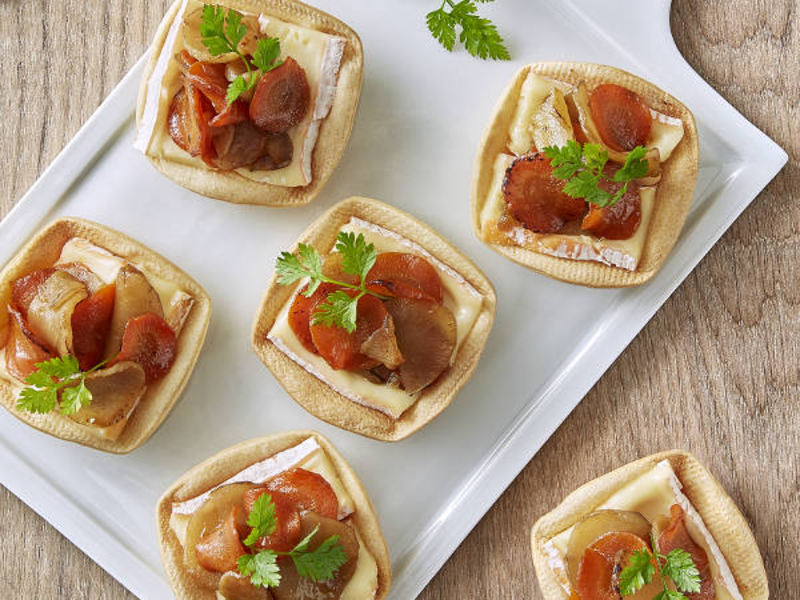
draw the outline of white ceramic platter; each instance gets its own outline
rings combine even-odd
[[[669,32],[669,1],[511,1],[479,6],[507,36],[514,62],[481,62],[462,51],[449,55],[432,40],[424,25],[425,12],[438,6],[438,0],[314,0],[316,4],[350,24],[362,37],[366,59],[361,105],[348,151],[326,189],[311,205],[295,210],[231,205],[197,196],[166,179],[132,148],[134,106],[143,60],[131,71],[0,226],[0,264],[5,264],[36,229],[60,214],[86,217],[126,232],[174,261],[199,281],[211,295],[214,309],[205,347],[179,404],[150,441],[129,456],[112,456],[48,437],[0,410],[0,481],[140,598],[169,598],[156,541],[154,504],[166,486],[195,463],[236,442],[290,428],[317,428],[338,446],[362,478],[378,511],[392,556],[395,578],[391,598],[412,598],[419,593],[481,517],[613,361],[736,218],[786,162],[786,154],[717,95],[680,57]],[[321,423],[294,403],[250,349],[250,327],[275,259],[309,223],[332,204],[351,195],[371,196],[398,206],[434,226],[477,262],[496,286],[499,302],[495,327],[474,377],[439,419],[405,441],[391,445],[365,439]],[[506,84],[523,63],[543,60],[583,60],[621,66],[662,86],[692,109],[699,125],[701,160],[694,206],[679,241],[663,268],[648,285],[628,290],[593,290],[556,282],[511,263],[479,243],[470,228],[470,180],[474,157],[483,127]]]

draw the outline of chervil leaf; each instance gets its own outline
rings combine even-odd
[[[340,232],[337,237],[337,241],[335,249],[342,257],[342,267],[345,273],[356,275],[363,281],[374,264],[377,257],[377,253],[373,244],[367,244],[362,233],[356,237],[353,232]]]
[[[279,38],[275,37],[270,37],[265,39],[259,39],[257,49],[253,55],[253,63],[264,73],[276,68],[283,63],[279,59],[281,51]]]
[[[651,582],[656,570],[652,562],[652,556],[647,549],[633,552],[630,558],[628,564],[621,572],[619,578],[620,591],[622,595],[631,595],[635,593],[645,585]]]
[[[280,585],[281,577],[277,560],[277,554],[271,550],[264,550],[252,555],[248,554],[239,557],[238,562],[238,569],[241,574],[250,578],[251,583],[257,587],[276,587]]]
[[[319,524],[317,524],[311,532],[296,545],[292,551],[292,553],[304,553],[308,551],[308,546],[311,540],[319,530]]]
[[[68,415],[74,414],[84,406],[90,406],[92,399],[92,394],[89,389],[85,386],[85,380],[81,379],[80,385],[73,387],[67,387],[62,393],[60,405],[61,414]]]
[[[247,33],[247,27],[242,22],[242,15],[236,11],[231,9],[228,10],[225,29],[226,34],[231,46],[236,49],[241,41]]]
[[[211,54],[216,56],[230,52],[235,51],[235,46],[232,46],[225,33],[225,9],[217,5],[204,5],[202,12],[200,28],[201,40]]]
[[[686,551],[676,547],[665,556],[665,562],[662,570],[663,574],[670,578],[679,590],[689,593],[695,593],[700,591],[700,574],[690,554]]]
[[[358,300],[362,294],[352,297],[342,290],[338,290],[328,295],[326,301],[318,305],[313,315],[312,321],[314,325],[335,326],[341,326],[351,334],[356,330],[357,318],[357,310]]]
[[[442,9],[438,9],[428,13],[426,17],[427,26],[433,36],[443,47],[449,51],[453,50],[456,40],[455,21],[451,15]]]
[[[248,88],[248,84],[242,75],[238,75],[229,85],[226,94],[226,103],[229,105],[236,101]]]
[[[608,160],[608,154],[600,145],[587,143],[583,147],[583,154],[587,168],[588,168],[595,172],[602,172]],[[572,142],[577,146],[577,142]]]
[[[686,596],[678,591],[667,589],[665,589],[655,596],[653,600],[687,600]]]
[[[21,391],[17,401],[17,409],[29,412],[42,414],[50,412],[56,407],[57,401],[57,392],[56,388],[38,389],[27,387]]]
[[[333,578],[336,572],[348,559],[338,535],[333,535],[325,540],[318,548],[311,552],[290,553],[299,576],[310,578],[313,582],[329,580]]]
[[[642,146],[638,146],[630,151],[623,166],[614,174],[613,180],[619,182],[625,182],[644,177],[648,171],[648,162],[644,158],[648,150]]]
[[[67,379],[82,372],[77,360],[72,356],[66,356],[64,357],[56,357],[40,363],[36,364],[37,370],[45,375],[62,379]]]
[[[306,277],[317,278],[322,274],[322,262],[320,256],[312,246],[300,243],[298,247],[298,255],[287,252],[282,252],[276,263],[276,272],[278,276],[278,283],[282,285],[289,285]],[[310,296],[313,290],[305,295]]]
[[[275,513],[276,508],[271,496],[267,493],[258,496],[248,517],[247,524],[252,528],[250,533],[244,541],[244,545],[251,546],[255,545],[259,538],[270,535],[275,532],[277,521]]]

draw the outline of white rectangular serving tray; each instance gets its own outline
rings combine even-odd
[[[139,61],[0,226],[0,264],[5,264],[34,231],[60,214],[86,217],[125,232],[168,257],[200,282],[212,297],[213,313],[204,350],[180,402],[151,440],[128,456],[113,456],[51,438],[0,410],[0,482],[35,510],[136,595],[146,599],[171,597],[157,548],[153,507],[163,490],[184,471],[214,453],[237,442],[286,429],[315,428],[330,438],[361,476],[379,515],[394,563],[393,599],[414,598],[529,460],[728,227],[788,160],[786,154],[731,107],[686,64],[674,45],[669,29],[669,0],[643,2],[580,0],[554,2],[505,0],[479,9],[494,20],[508,41],[514,62],[476,61],[461,50],[451,55],[436,45],[425,28],[424,13],[439,6],[438,0],[313,0],[316,4],[350,24],[364,40],[365,68],[361,105],[347,153],[323,193],[308,207],[289,209],[237,206],[200,197],[168,181],[133,149],[135,99],[145,59]],[[333,428],[306,413],[292,401],[250,349],[250,327],[276,257],[315,218],[334,203],[353,194],[374,197],[402,208],[432,225],[476,261],[496,286],[499,302],[495,327],[474,377],[440,418],[402,443],[381,443]],[[544,60],[582,60],[620,66],[655,82],[684,102],[696,115],[700,136],[700,172],[692,210],[679,241],[665,265],[649,284],[630,290],[596,290],[555,282],[503,259],[476,240],[470,226],[470,180],[474,157],[484,125],[506,84],[522,64]]]

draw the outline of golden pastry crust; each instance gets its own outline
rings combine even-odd
[[[683,487],[682,491],[697,511],[722,552],[733,574],[740,592],[745,600],[766,600],[769,596],[768,583],[760,552],[746,520],[733,501],[706,468],[691,454],[682,450],[672,450],[649,456],[628,464],[587,483],[570,494],[554,509],[540,518],[532,528],[531,537],[532,552],[540,587],[547,600],[568,598],[552,572],[544,545],[553,537],[572,526],[595,510],[616,492],[663,461],[668,460]]]
[[[273,206],[296,206],[308,204],[319,194],[338,164],[345,150],[354,122],[360,97],[363,68],[363,52],[360,38],[350,27],[327,13],[295,0],[226,0],[222,2],[211,0],[209,2],[249,13],[271,15],[283,21],[344,38],[346,42],[339,70],[337,87],[329,114],[321,121],[319,136],[313,151],[311,183],[301,187],[284,187],[253,181],[232,171],[216,171],[209,168],[178,163],[162,157],[147,156],[151,163],[161,172],[180,185],[205,196],[234,203]],[[147,95],[148,83],[163,48],[169,30],[183,0],[175,0],[160,24],[150,48],[150,56],[146,66],[139,92],[136,114],[137,127],[141,122]]]
[[[243,442],[220,452],[194,467],[172,484],[157,502],[156,515],[160,551],[165,571],[177,598],[216,600],[215,592],[202,588],[184,567],[184,549],[170,527],[172,504],[193,498],[216,486],[247,467],[313,437],[328,456],[344,486],[351,496],[356,509],[351,518],[357,527],[362,540],[376,561],[378,568],[378,589],[374,599],[379,600],[387,595],[391,586],[391,566],[387,547],[377,516],[367,493],[358,477],[343,457],[325,437],[315,431],[290,431]]]
[[[482,295],[482,306],[474,325],[462,343],[450,368],[432,384],[423,390],[416,402],[397,419],[348,399],[308,372],[274,345],[267,336],[283,306],[295,295],[297,286],[280,286],[275,275],[269,282],[253,326],[252,343],[255,352],[292,397],[311,414],[338,427],[382,441],[397,441],[405,438],[429,423],[447,407],[475,369],[494,321],[496,298],[494,289],[484,274],[466,257],[432,228],[413,217],[389,205],[367,198],[353,197],[338,203],[314,222],[298,239],[297,243],[311,244],[323,254],[333,247],[338,232],[354,216],[399,233],[422,247],[440,261],[455,270]]]
[[[658,271],[677,240],[691,205],[698,169],[698,137],[695,121],[691,111],[676,99],[653,84],[618,68],[588,63],[544,62],[524,66],[515,76],[503,94],[483,134],[473,171],[472,190],[472,220],[474,233],[496,252],[524,266],[559,280],[594,287],[627,287],[645,283]],[[684,129],[684,137],[666,162],[662,164],[662,178],[657,188],[654,211],[650,222],[642,255],[634,271],[590,261],[574,260],[552,256],[521,246],[497,243],[499,233],[481,225],[480,216],[492,185],[494,161],[499,154],[506,152],[509,126],[514,117],[522,85],[530,71],[569,84],[585,81],[590,87],[604,83],[615,83],[636,92],[653,110],[682,120]],[[561,246],[565,252],[576,253],[580,243],[579,236],[555,234],[535,235],[552,250]]]
[[[68,216],[57,220],[38,232],[0,272],[0,305],[4,309],[10,302],[13,281],[35,270],[52,266],[58,259],[65,242],[74,237],[82,237],[118,256],[134,262],[152,275],[175,283],[193,297],[194,304],[178,337],[178,346],[175,362],[166,376],[149,386],[117,440],[104,439],[91,432],[89,428],[57,413],[35,414],[17,410],[16,401],[23,384],[0,377],[0,402],[14,417],[52,436],[111,453],[127,453],[139,447],[151,436],[169,414],[190,376],[203,344],[210,319],[211,301],[204,289],[192,278],[165,258],[124,234],[93,222]],[[4,331],[7,327],[7,313],[3,309],[0,318],[0,339],[5,339]]]

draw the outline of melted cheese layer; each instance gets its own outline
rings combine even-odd
[[[267,337],[283,352],[312,375],[316,377],[350,400],[380,411],[396,419],[415,402],[419,395],[411,395],[402,390],[371,382],[360,374],[331,368],[322,356],[310,353],[295,336],[289,324],[288,315],[294,298],[292,297],[283,307]],[[421,247],[396,233],[354,217],[341,231],[364,235],[366,241],[373,244],[378,252],[410,252],[422,256],[438,270],[443,286],[443,304],[454,314],[457,327],[457,342],[454,350],[453,358],[472,327],[480,311],[483,300],[479,292],[454,270],[437,260]],[[307,281],[301,281],[297,289],[301,289]]]
[[[345,44],[345,39],[262,15],[257,15],[262,35],[279,37],[281,45],[281,58],[293,57],[306,73],[312,96],[312,104],[303,120],[287,132],[294,148],[292,162],[284,168],[268,171],[251,171],[245,168],[237,169],[239,175],[258,182],[287,187],[305,186],[312,181],[311,162],[319,131],[320,123],[328,114],[333,101],[339,68]],[[148,83],[147,100],[134,146],[145,154],[200,168],[210,169],[199,157],[193,157],[174,143],[168,132],[166,125],[170,102],[181,86],[180,67],[173,57],[184,48],[182,32],[183,14],[189,14],[203,5],[198,0],[188,0],[180,8],[170,28],[155,69]]]

